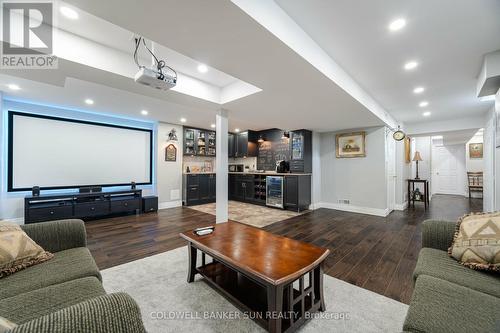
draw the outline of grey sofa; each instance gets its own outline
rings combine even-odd
[[[101,275],[86,245],[86,233],[83,220],[63,220],[42,223],[23,225],[23,230],[36,242],[46,250],[54,253],[54,258],[46,262],[27,268],[12,275],[0,279],[0,316],[8,319],[18,325],[12,332],[52,332],[57,333],[74,332],[93,332],[97,333],[112,332],[145,332],[139,308],[133,299],[125,293],[106,294],[101,282]]]
[[[461,265],[455,260],[448,256],[447,250],[452,243],[456,222],[428,220],[422,224],[422,246],[414,273],[415,288],[403,328],[405,332],[453,333],[466,332],[500,332],[500,274],[476,271]]]

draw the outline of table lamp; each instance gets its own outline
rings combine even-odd
[[[419,178],[418,169],[418,165],[419,161],[423,161],[423,159],[421,157],[419,152],[417,150],[414,155],[413,160],[414,161],[416,162],[416,175],[415,179],[421,179]]]

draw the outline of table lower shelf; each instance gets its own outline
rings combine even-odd
[[[267,289],[266,287],[220,262],[214,261],[214,262],[201,266],[197,268],[197,273],[204,277],[204,281],[208,283],[223,295],[232,303],[245,313],[247,317],[254,320],[262,327],[267,330],[269,321],[268,314],[268,308]],[[320,299],[313,296],[312,287],[307,288],[301,300],[301,292],[295,288],[291,284],[285,287],[282,307],[283,311],[281,322],[281,332],[290,332],[296,330],[300,325],[306,321],[303,315],[306,312],[315,312],[319,310]]]

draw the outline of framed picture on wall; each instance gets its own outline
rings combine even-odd
[[[174,144],[169,144],[165,149],[165,161],[170,161],[174,162],[176,161],[177,149]]]
[[[336,135],[336,157],[341,158],[366,157],[365,144],[365,140],[366,132],[362,132],[346,133]]]
[[[470,143],[469,146],[469,157],[472,158],[483,158],[483,143]]]

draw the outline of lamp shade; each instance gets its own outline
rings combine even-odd
[[[417,151],[416,151],[413,158],[413,161],[423,161],[422,157],[421,157],[419,152]]]

